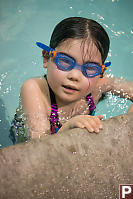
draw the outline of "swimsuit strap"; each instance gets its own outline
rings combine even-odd
[[[44,77],[46,79],[48,86],[50,95],[51,103],[51,109],[50,122],[51,130],[51,134],[57,133],[59,129],[59,127],[60,129],[62,125],[60,124],[58,114],[58,105],[56,103],[55,95],[48,83],[47,78],[47,77],[45,74]]]
[[[51,88],[48,83],[47,78],[47,76],[45,74],[44,77],[46,79],[48,86],[50,95],[51,103],[52,104],[56,104],[56,101],[55,96]]]
[[[96,107],[92,96],[91,93],[90,94],[86,96],[86,100],[88,104],[90,112],[90,115],[95,115],[95,110],[94,110]]]

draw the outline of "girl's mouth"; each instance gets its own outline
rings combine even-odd
[[[69,85],[71,86],[68,85],[63,85],[64,88],[69,90],[78,91],[78,89],[74,86]]]
[[[68,86],[64,85],[63,86],[65,93],[71,94],[76,92],[77,91],[79,90],[75,87],[71,86],[66,85]]]

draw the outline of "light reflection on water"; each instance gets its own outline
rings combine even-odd
[[[116,116],[118,115],[127,113],[128,111],[129,106],[131,103],[129,100],[120,98],[119,96],[115,96],[113,95],[109,92],[110,93],[107,93],[105,101],[98,102],[100,103],[97,105],[96,114],[97,115],[101,114],[105,116],[104,117],[103,119],[112,118],[110,117]]]

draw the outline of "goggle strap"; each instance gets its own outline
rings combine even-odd
[[[106,70],[107,70],[106,66],[104,65],[102,65],[102,69],[101,73],[102,73]]]
[[[49,55],[51,55],[51,57],[55,58],[56,52],[56,51],[52,49],[51,51],[50,49]]]
[[[105,65],[102,65],[102,72],[101,73],[105,72],[107,70],[107,66],[108,68],[111,64],[111,62],[106,62]]]
[[[51,50],[54,50],[44,44],[39,42],[36,42],[36,45],[49,53]]]
[[[111,62],[106,62],[105,65],[105,67],[107,67],[111,65]]]

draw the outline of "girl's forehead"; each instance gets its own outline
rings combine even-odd
[[[83,39],[67,39],[67,40],[61,43],[55,50],[58,52],[66,53],[67,54],[74,58],[75,60],[81,64],[82,61],[82,63],[87,62],[96,62],[100,64],[102,64],[102,60],[101,55],[98,49],[92,40],[88,40],[84,41]]]

